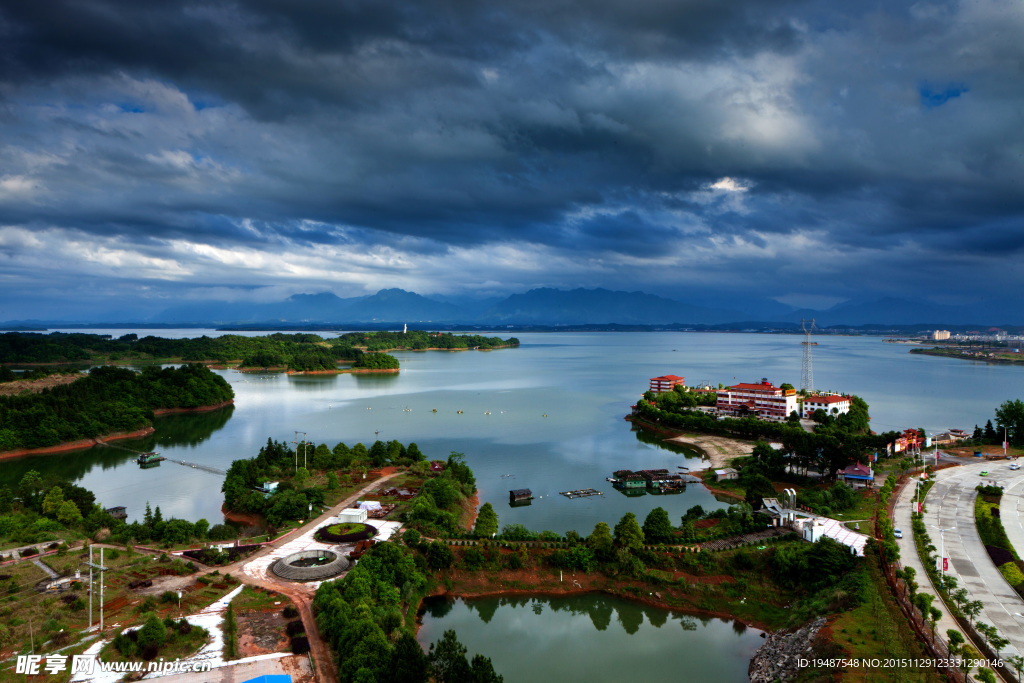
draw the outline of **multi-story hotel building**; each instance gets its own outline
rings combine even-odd
[[[662,393],[672,391],[676,385],[686,386],[683,377],[672,375],[667,375],[659,377],[650,378],[650,391],[656,393]]]
[[[761,384],[743,383],[717,390],[716,409],[722,413],[734,415],[751,415],[766,419],[785,420],[797,407],[797,399],[795,390],[775,387],[766,379],[762,379]]]
[[[814,396],[808,396],[803,399],[802,414],[805,419],[810,419],[816,409],[822,409],[826,414],[834,416],[848,413],[851,406],[851,400],[849,396],[826,395],[816,395]]]

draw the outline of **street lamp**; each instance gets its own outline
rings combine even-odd
[[[943,532],[955,530],[958,527],[954,526],[949,528],[943,529],[935,525],[930,525],[939,531],[940,535],[940,560],[944,563],[946,559],[944,553],[944,539]],[[940,565],[939,569],[940,577],[940,587],[944,587],[944,582],[943,578],[945,569]]]

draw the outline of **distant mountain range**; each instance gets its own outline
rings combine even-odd
[[[166,326],[247,326],[342,325],[406,323],[420,327],[433,325],[540,326],[624,325],[629,326],[684,326],[744,329],[799,327],[800,318],[814,318],[819,328],[842,326],[882,326],[908,328],[972,326],[983,329],[993,326],[1013,327],[1021,322],[1017,317],[979,308],[945,306],[893,298],[843,303],[824,311],[792,308],[771,300],[746,300],[734,308],[701,305],[641,292],[614,291],[600,288],[565,290],[541,288],[499,299],[475,300],[468,297],[446,296],[441,300],[394,288],[363,297],[341,298],[329,292],[294,295],[283,301],[268,303],[197,302],[161,310],[143,320],[97,320],[92,323],[132,322]],[[6,327],[53,326],[65,321],[7,321]]]

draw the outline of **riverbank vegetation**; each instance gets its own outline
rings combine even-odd
[[[899,435],[894,432],[873,435],[868,428],[868,406],[861,398],[853,397],[851,410],[847,415],[824,416],[813,433],[806,432],[799,423],[766,421],[751,417],[736,418],[726,417],[721,418],[680,404],[659,406],[644,399],[636,404],[633,419],[648,423],[662,429],[713,434],[751,441],[757,440],[781,442],[782,447],[775,456],[766,452],[762,455],[755,454],[755,459],[764,462],[769,471],[766,475],[769,479],[780,479],[787,475],[814,468],[830,480],[834,480],[836,472],[874,452],[885,452],[885,447]]]
[[[417,331],[405,332],[355,332],[327,338],[307,333],[277,333],[261,336],[225,335],[213,337],[170,339],[153,336],[140,337],[133,333],[114,338],[109,335],[55,332],[50,334],[15,332],[0,334],[0,364],[17,365],[94,362],[189,362],[240,363],[242,367],[259,368],[282,367],[297,371],[335,370],[339,362],[354,362],[356,367],[375,368],[374,363],[392,363],[378,356],[359,365],[363,353],[375,354],[398,349],[487,349],[519,346],[518,339]]]
[[[374,546],[344,578],[325,583],[318,589],[313,604],[318,627],[337,657],[339,680],[343,683],[358,681],[362,683],[397,683],[435,681],[497,683],[503,679],[494,670],[490,659],[478,654],[469,660],[454,631],[447,631],[441,640],[431,645],[429,654],[424,653],[415,639],[415,610],[431,582],[422,557],[396,543],[386,542]]]
[[[225,509],[232,512],[260,516],[272,527],[280,527],[291,521],[307,518],[311,507],[333,506],[345,496],[379,476],[383,467],[408,468],[394,480],[392,487],[416,493],[390,496],[379,493],[375,497],[383,503],[395,501],[398,505],[388,518],[399,517],[411,525],[430,533],[455,530],[462,521],[475,488],[475,480],[462,455],[454,452],[437,466],[441,470],[434,473],[417,445],[377,441],[368,448],[360,442],[349,448],[344,442],[334,446],[306,444],[291,445],[269,439],[256,457],[233,461],[222,485]]]
[[[44,447],[121,432],[130,432],[152,426],[153,411],[160,409],[190,409],[221,404],[233,399],[234,392],[225,380],[201,365],[186,365],[179,368],[147,367],[141,372],[111,367],[95,367],[83,378],[70,384],[56,386],[38,393],[26,393],[13,396],[0,396],[0,451]]]

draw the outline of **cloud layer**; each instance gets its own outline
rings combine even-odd
[[[1024,101],[1024,8],[1009,2],[846,2],[605,0],[483,3],[260,0],[242,3],[12,0],[0,8],[0,270],[7,302],[0,318],[32,317],[75,304],[74,289],[107,310],[201,296],[252,297],[327,289],[348,296],[395,285],[423,293],[476,292],[489,295],[545,286],[643,289],[680,298],[705,294],[815,301],[889,295],[967,302],[996,296],[1013,306],[1024,234],[1024,138],[1019,131]]]

